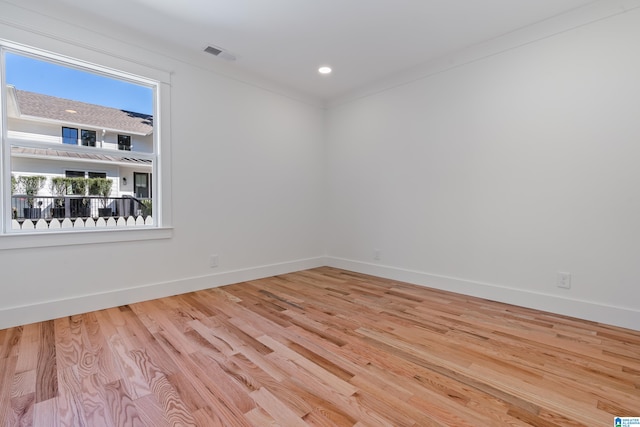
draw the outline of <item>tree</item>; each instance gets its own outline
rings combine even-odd
[[[103,208],[106,208],[108,203],[108,199],[111,193],[113,182],[111,179],[103,178],[89,178],[89,194],[94,195],[100,195]]]
[[[36,196],[40,189],[42,189],[47,179],[45,176],[20,176],[18,179],[18,186],[23,189],[24,192],[27,196],[27,204],[29,208],[33,208],[34,204],[34,197]]]

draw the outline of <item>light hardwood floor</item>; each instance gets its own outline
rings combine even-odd
[[[75,426],[343,426],[613,426],[613,416],[640,416],[640,332],[594,323],[325,267],[18,327],[0,331],[0,425]]]

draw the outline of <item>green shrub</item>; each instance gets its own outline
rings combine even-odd
[[[102,178],[89,178],[89,194],[94,195],[100,196],[102,202],[103,208],[106,208],[108,203],[108,197],[110,196],[113,183],[112,179]]]
[[[144,216],[152,216],[152,200],[143,200],[141,201],[142,207],[141,212],[143,217]]]
[[[24,192],[27,196],[27,203],[28,207],[33,208],[34,202],[34,197],[36,196],[40,189],[42,189],[47,179],[45,176],[41,176],[20,176],[18,179],[18,185]]]

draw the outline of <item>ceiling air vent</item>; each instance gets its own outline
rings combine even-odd
[[[204,49],[204,51],[213,55],[220,58],[231,61],[235,61],[236,60],[236,56],[225,50],[221,48],[210,45]]]

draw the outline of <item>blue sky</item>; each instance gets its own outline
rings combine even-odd
[[[153,114],[153,92],[151,88],[63,66],[49,62],[7,52],[6,57],[6,83],[13,85],[18,89],[33,92],[120,109],[145,114]]]

